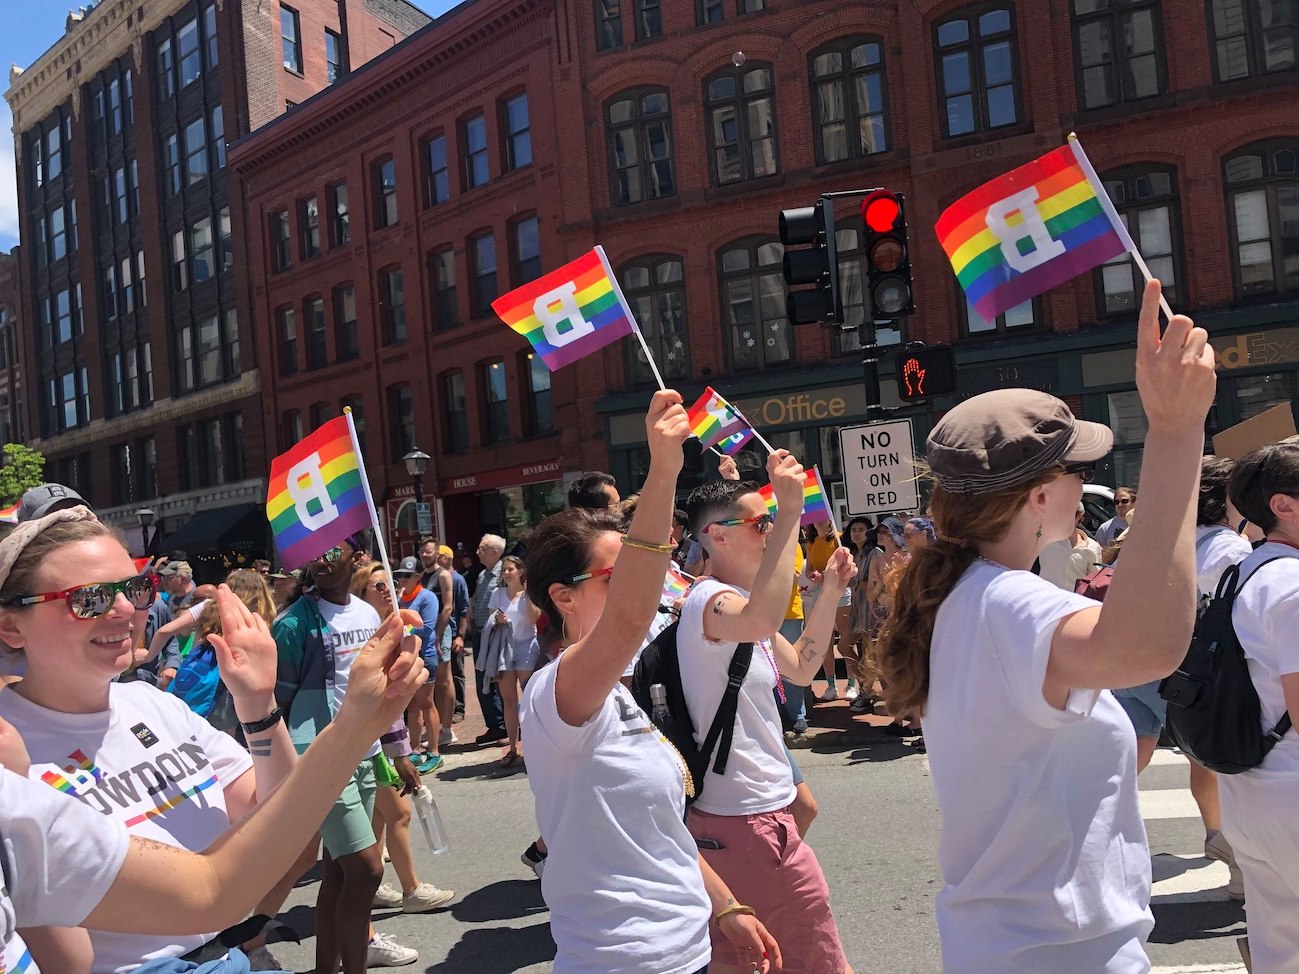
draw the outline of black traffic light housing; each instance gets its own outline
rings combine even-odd
[[[788,320],[795,324],[819,323],[827,326],[840,323],[843,317],[842,302],[839,289],[833,205],[829,199],[821,198],[812,206],[783,210],[779,218],[779,237],[784,246],[783,273],[787,291],[786,312]],[[812,245],[803,249],[790,249],[802,245]]]
[[[880,188],[866,196],[860,205],[865,228],[864,249],[867,267],[867,281],[872,317],[877,322],[890,321],[909,316],[915,312],[912,283],[912,272],[907,235],[904,195]]]
[[[903,349],[896,362],[896,373],[899,397],[906,402],[914,402],[953,393],[957,390],[957,373],[954,349],[946,345],[934,346],[912,345]]]

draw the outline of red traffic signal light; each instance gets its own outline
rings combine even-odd
[[[908,348],[897,358],[896,373],[899,398],[908,403],[956,392],[957,374],[954,351],[951,346],[919,347]]]
[[[902,208],[898,198],[894,193],[886,190],[877,190],[865,198],[861,205],[863,220],[867,228],[877,233],[888,233],[899,229],[897,225],[902,212]]]

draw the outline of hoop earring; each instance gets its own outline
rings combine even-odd
[[[561,624],[561,639],[562,637],[564,647],[566,648],[582,638],[583,634],[579,629],[579,635],[576,640],[570,640],[567,635],[567,617],[563,617]]]

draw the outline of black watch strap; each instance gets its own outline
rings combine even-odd
[[[252,734],[262,732],[271,728],[283,718],[283,710],[278,706],[265,718],[253,723],[241,723],[240,726],[245,734]]]

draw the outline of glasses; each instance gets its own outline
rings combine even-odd
[[[1095,464],[1091,463],[1076,463],[1078,464],[1064,465],[1064,471],[1065,475],[1077,475],[1083,483],[1087,483],[1091,481],[1095,474]]]
[[[327,563],[335,563],[340,562],[343,558],[343,550],[341,546],[336,546],[324,552],[318,559]]]
[[[608,578],[613,572],[613,566],[606,568],[597,570],[576,575],[564,580],[560,584],[572,586],[589,579],[603,577]]]
[[[154,603],[159,579],[157,575],[150,573],[132,576],[119,582],[105,582],[76,586],[62,591],[13,597],[6,604],[13,606],[27,606],[64,599],[73,617],[79,620],[89,620],[101,617],[113,608],[118,593],[124,594],[135,610],[146,610]]]
[[[764,535],[770,531],[774,523],[774,517],[769,513],[764,513],[756,516],[745,518],[734,518],[719,520],[711,523],[722,526],[735,526],[747,524],[753,524],[759,535]]]
[[[388,591],[389,585],[386,580],[376,580],[371,583],[371,588],[377,591],[384,592]]]
[[[1116,499],[1114,503],[1116,507],[1123,506],[1131,506],[1135,501],[1128,499]]]

